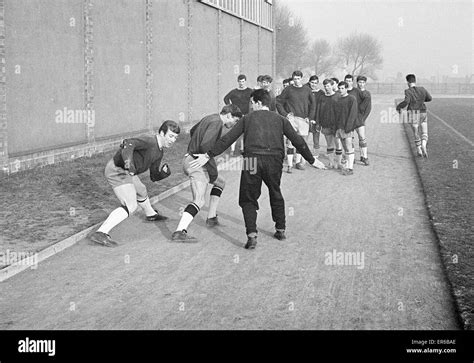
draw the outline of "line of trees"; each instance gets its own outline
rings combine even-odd
[[[377,81],[376,71],[382,67],[383,59],[381,55],[382,49],[381,43],[372,35],[356,32],[344,37],[340,38],[332,45],[325,39],[310,40],[302,21],[293,15],[292,11],[286,5],[275,2],[275,9],[276,53],[276,67],[277,75],[287,79],[295,69],[306,69],[319,76],[331,76],[337,71],[358,75],[362,74]]]

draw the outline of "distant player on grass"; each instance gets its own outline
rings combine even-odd
[[[232,104],[237,106],[244,115],[249,113],[250,97],[251,92],[254,90],[246,86],[247,79],[245,74],[241,74],[237,77],[238,87],[230,91],[224,98],[224,103],[227,105]],[[237,143],[231,144],[231,151],[233,156],[236,156],[235,149]],[[240,150],[243,150],[243,138],[240,141]]]
[[[152,181],[158,181],[170,176],[169,166],[165,163],[160,169],[160,164],[163,157],[163,149],[171,147],[177,139],[180,129],[177,123],[169,120],[162,124],[157,135],[152,137],[148,136],[123,140],[119,150],[106,166],[105,175],[115,194],[121,203],[121,207],[114,209],[98,230],[89,236],[90,240],[97,244],[108,247],[115,247],[119,244],[112,240],[109,234],[110,230],[127,218],[140,206],[145,213],[147,221],[160,221],[168,219],[152,208],[145,185],[139,179],[138,175],[150,170],[150,177]]]
[[[186,155],[183,162],[183,168],[186,175],[189,176],[193,201],[186,206],[176,230],[172,235],[172,240],[180,242],[197,242],[196,239],[187,235],[187,230],[189,225],[205,203],[205,195],[208,184],[212,184],[209,208],[206,224],[211,227],[218,225],[217,210],[221,195],[225,186],[225,182],[222,178],[218,176],[216,161],[212,157],[204,166],[197,168],[191,168],[190,163],[195,159],[194,154],[202,154],[210,150],[221,136],[223,125],[230,129],[242,117],[242,113],[236,105],[233,104],[224,106],[219,114],[213,114],[205,117],[190,130],[191,138]]]
[[[428,136],[427,113],[425,102],[431,102],[432,97],[424,87],[416,86],[416,76],[413,74],[408,74],[406,78],[409,88],[405,90],[405,99],[395,107],[397,111],[401,113],[401,109],[407,107],[408,115],[408,121],[411,125],[414,133],[415,145],[417,149],[418,156],[428,158],[427,147]]]
[[[358,111],[356,98],[347,92],[348,84],[342,80],[338,85],[340,96],[338,99],[337,109],[335,143],[337,168],[340,168],[341,164],[342,148],[343,146],[347,159],[347,167],[342,170],[343,175],[353,175],[354,156],[354,152],[352,138],[352,132],[355,128],[358,115]]]

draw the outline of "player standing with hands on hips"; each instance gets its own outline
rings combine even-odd
[[[170,176],[169,166],[165,163],[160,169],[160,165],[163,155],[163,148],[170,148],[177,139],[180,129],[176,122],[169,120],[162,124],[157,135],[126,139],[120,144],[120,149],[108,163],[105,169],[105,175],[115,194],[121,203],[121,207],[114,209],[98,230],[88,237],[94,243],[107,247],[117,247],[117,243],[110,238],[109,231],[128,217],[140,206],[145,213],[147,221],[160,221],[168,219],[152,208],[145,185],[139,179],[138,175],[150,170],[150,177],[152,181],[158,181]]]
[[[190,163],[191,167],[199,168],[206,164],[210,159],[224,152],[240,135],[244,134],[244,158],[255,158],[256,170],[242,170],[240,183],[239,204],[242,209],[248,238],[245,249],[255,249],[257,242],[257,210],[259,209],[258,200],[261,194],[262,181],[268,186],[272,215],[276,230],[274,237],[279,240],[286,240],[285,231],[286,226],[285,217],[285,203],[280,187],[284,155],[284,145],[283,136],[288,137],[292,143],[305,159],[316,168],[325,169],[324,164],[314,158],[305,141],[294,129],[288,119],[269,110],[271,102],[271,97],[267,90],[260,89],[253,92],[251,98],[251,104],[254,111],[240,119],[228,133],[217,141],[213,148],[205,154],[199,154],[197,159]]]

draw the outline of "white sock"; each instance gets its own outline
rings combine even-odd
[[[236,143],[234,142],[231,146],[231,151],[234,152],[235,150]]]
[[[336,166],[340,167],[339,166],[341,165],[342,155],[341,153],[340,155],[336,154],[335,157],[336,162]]]
[[[129,216],[127,212],[123,207],[119,207],[111,212],[107,219],[103,223],[98,230],[98,232],[100,232],[108,234],[112,228],[116,226],[124,220]]]
[[[295,155],[295,163],[297,164],[301,162],[302,161],[302,157],[301,154],[297,153]]]
[[[145,213],[147,217],[152,216],[156,214],[155,210],[152,207],[149,199],[148,197],[145,201],[139,202],[138,201],[138,205],[142,208]]]
[[[287,157],[288,166],[291,167],[293,167],[293,154],[288,154]]]
[[[208,218],[213,218],[217,216],[217,210],[218,204],[220,200],[220,197],[215,195],[211,195],[210,197],[209,210],[208,214]]]
[[[187,229],[189,225],[192,221],[194,217],[189,213],[187,212],[183,212],[183,214],[181,218],[177,228],[176,231],[180,231],[184,229],[187,230]]]
[[[347,155],[348,159],[348,169],[353,169],[354,161],[355,156],[354,153],[352,153]]]
[[[364,158],[365,158],[369,157],[367,155],[367,147],[362,147],[361,149],[361,153]]]

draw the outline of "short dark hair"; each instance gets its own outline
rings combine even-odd
[[[415,83],[416,81],[416,76],[413,74],[408,74],[406,77],[407,82],[410,83]]]
[[[297,70],[296,70],[292,73],[292,77],[290,78],[294,78],[296,76],[303,77],[303,73],[301,71]]]
[[[323,81],[323,85],[330,84],[328,83],[332,84],[334,81],[331,79],[326,79]]]
[[[257,89],[252,92],[250,98],[256,103],[260,101],[261,101],[262,105],[265,106],[269,107],[271,103],[271,97],[268,91],[263,89]]]
[[[290,84],[290,80],[292,79],[286,78],[288,79],[284,79],[282,83],[285,84]]]
[[[240,74],[237,78],[238,81],[243,80],[241,79],[246,80],[247,80],[247,79],[246,75],[242,74]]]
[[[313,75],[309,78],[309,82],[316,80],[319,81],[319,79],[317,75]]]
[[[353,79],[353,76],[351,74],[347,74],[346,76],[345,74],[344,80],[349,79]]]
[[[243,115],[240,109],[237,105],[234,104],[224,105],[223,107],[220,113],[220,114],[225,115],[231,113],[232,116],[235,117],[241,118]]]
[[[263,80],[264,75],[263,77],[263,75],[259,75],[257,78],[257,82],[262,82]]]
[[[269,75],[264,75],[262,79],[262,81],[268,81],[266,82],[271,83],[273,82],[273,78]]]
[[[357,78],[357,82],[361,80],[366,82],[367,81],[367,77],[363,76],[358,76]]]
[[[169,130],[174,133],[179,134],[180,132],[180,128],[178,124],[174,121],[170,120],[167,120],[163,122],[163,123],[160,127],[158,133],[162,132],[166,135],[168,131]]]
[[[331,80],[335,82],[337,85],[339,83],[339,79],[335,77],[331,78]]]
[[[347,89],[348,87],[348,83],[344,81],[341,81],[338,83],[338,87],[343,86]]]

